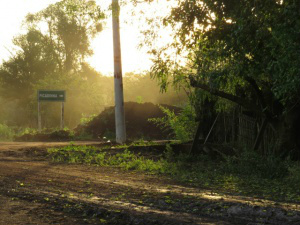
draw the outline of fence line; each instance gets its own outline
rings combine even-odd
[[[218,120],[213,132],[212,137],[210,141],[217,143],[238,143],[238,145],[243,146],[249,149],[253,148],[258,132],[260,125],[259,120],[252,117],[246,115],[236,110],[229,113],[221,113]],[[262,142],[259,147],[259,149],[262,153],[266,154],[270,151],[275,151],[277,143],[277,139],[276,133],[270,125],[267,125],[263,138]]]

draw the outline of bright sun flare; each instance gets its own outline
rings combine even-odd
[[[0,3],[0,25],[2,30],[0,38],[0,60],[6,60],[13,54],[14,50],[12,42],[13,37],[23,32],[22,27],[22,21],[28,13],[36,13],[51,4],[59,1],[57,0],[2,0]],[[134,21],[130,15],[132,8],[129,9],[130,6],[124,6],[121,11],[121,36],[122,58],[123,72],[138,72],[148,70],[152,64],[146,49],[138,49],[138,45],[142,42],[142,38],[138,28],[143,27],[145,22],[138,20]],[[91,46],[95,54],[87,60],[96,70],[106,75],[113,75],[113,48],[111,22],[111,18],[107,18],[104,30],[92,41]],[[111,0],[96,0],[97,4],[106,8],[110,4]],[[139,5],[133,9],[138,13],[143,9]]]

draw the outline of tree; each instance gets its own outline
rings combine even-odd
[[[96,5],[95,1],[75,0],[64,0],[49,6],[45,9],[35,14],[31,14],[27,15],[26,22],[29,27],[37,28],[42,23],[47,24],[47,35],[55,48],[60,66],[60,70],[70,72],[70,71],[79,69],[80,63],[84,61],[85,57],[90,55],[93,53],[90,47],[90,40],[95,37],[96,34],[102,30],[101,20],[104,19],[104,15],[99,6]]]
[[[49,42],[49,38],[37,30],[32,28],[25,35],[21,35],[14,39],[13,43],[20,49],[16,54],[2,64],[0,70],[0,77],[3,89],[2,95],[6,97],[10,97],[16,99],[24,99],[24,96],[28,96],[32,90],[32,85],[36,82],[48,76],[54,75],[57,71],[57,64],[54,60],[56,56],[55,50]]]
[[[36,83],[46,77],[65,76],[70,73],[75,73],[80,70],[86,56],[91,55],[90,42],[97,32],[101,32],[101,21],[104,17],[104,15],[94,1],[74,0],[64,0],[49,6],[45,9],[35,14],[30,14],[26,16],[25,24],[28,29],[27,33],[14,39],[14,43],[19,50],[8,61],[4,62],[0,69],[0,76],[2,83],[5,88],[5,93],[11,93],[7,90],[19,89],[26,94],[32,90],[32,84]]]
[[[279,137],[287,133],[291,137],[289,141],[291,145],[287,148],[294,149],[297,138],[292,133],[293,129],[299,130],[300,74],[299,59],[300,46],[299,35],[300,21],[299,0],[267,1],[258,0],[254,1],[220,0],[216,1],[208,0],[201,1],[193,0],[179,0],[177,6],[172,8],[169,14],[162,19],[163,26],[170,26],[174,29],[173,43],[167,48],[152,51],[155,58],[152,73],[164,85],[171,75],[176,82],[189,78],[192,86],[219,97],[238,104],[264,118],[280,132]],[[169,47],[173,47],[178,55],[187,53],[185,66],[180,66],[168,55]]]
[[[1,95],[5,98],[18,101],[20,108],[26,108],[31,116],[35,111],[35,107],[31,103],[33,99],[36,104],[36,90],[40,88],[56,88],[71,89],[72,84],[74,89],[80,89],[80,86],[84,87],[90,77],[86,75],[85,58],[93,53],[90,47],[90,41],[102,28],[102,19],[104,19],[104,14],[96,4],[95,1],[75,0],[63,0],[55,4],[50,5],[45,9],[35,14],[30,14],[26,16],[24,23],[27,32],[15,38],[13,42],[17,49],[11,57],[0,66],[0,73]],[[94,88],[91,87],[86,90],[92,92]],[[25,117],[24,113],[21,117]]]

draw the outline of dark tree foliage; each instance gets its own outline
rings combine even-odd
[[[3,63],[0,69],[0,76],[4,90],[3,95],[6,97],[11,97],[19,99],[29,95],[29,93],[31,90],[33,83],[48,76],[50,76],[56,71],[57,65],[56,60],[55,62],[56,55],[55,51],[48,37],[43,35],[41,32],[35,29],[31,29],[24,35],[22,35],[14,39],[14,44],[20,48],[20,49],[16,55],[12,57],[7,61],[3,62]]]
[[[300,47],[300,0],[256,0],[252,1],[244,0],[205,0],[201,1],[193,0],[178,0],[177,5],[171,9],[170,14],[164,17],[162,21],[165,27],[170,26],[174,29],[174,41],[171,46],[176,49],[179,56],[187,52],[187,64],[181,68],[177,66],[170,69],[173,62],[168,58],[167,49],[153,50],[152,52],[155,58],[152,70],[154,76],[159,79],[164,87],[171,75],[177,81],[189,77],[192,86],[202,91],[196,98],[204,98],[203,91],[238,104],[244,108],[253,112],[260,117],[265,118],[281,133],[294,138],[291,142],[295,143],[295,136],[290,130],[300,130],[295,121],[299,121],[300,83],[300,69],[299,65]]]

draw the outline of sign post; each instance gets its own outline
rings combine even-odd
[[[38,132],[41,132],[41,120],[40,107],[40,102],[38,99]]]
[[[61,105],[61,130],[65,129],[64,128],[64,102],[62,102]]]
[[[38,90],[38,130],[40,133],[42,128],[41,123],[41,117],[40,102],[43,101],[57,102],[61,102],[61,123],[60,128],[63,129],[64,127],[64,103],[66,98],[66,94],[64,90]]]

